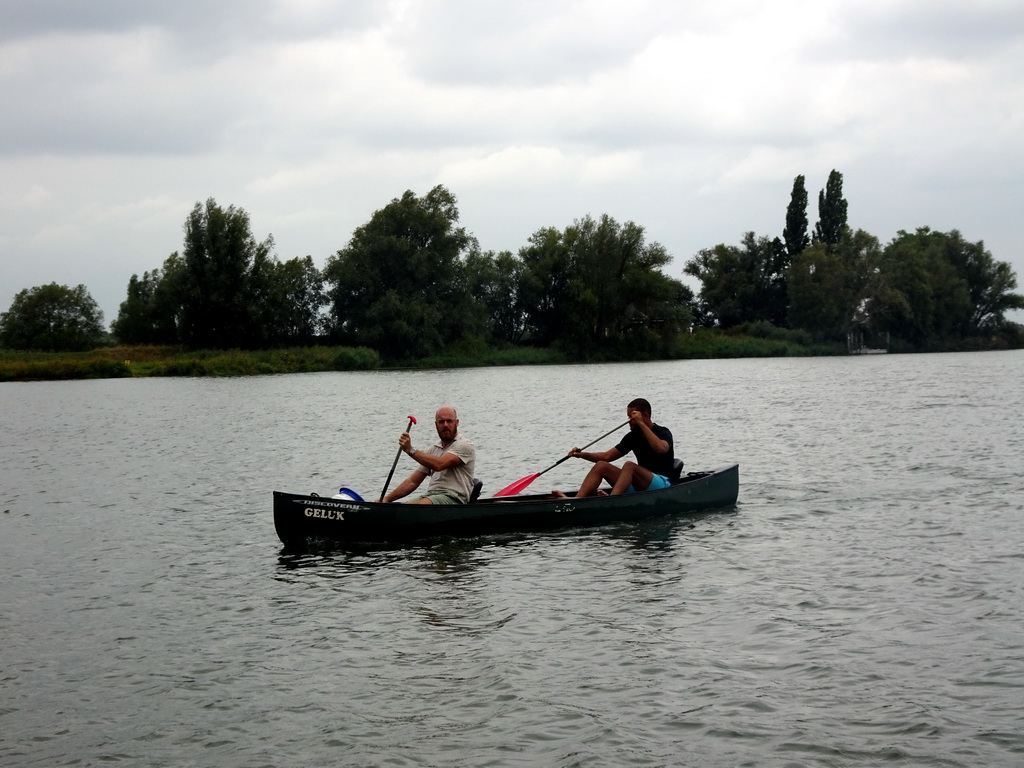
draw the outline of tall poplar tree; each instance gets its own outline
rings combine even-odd
[[[842,174],[833,169],[829,176],[825,189],[819,192],[818,209],[819,219],[815,227],[814,241],[823,243],[830,247],[838,244],[847,228],[847,202],[843,197],[843,178]]]
[[[806,248],[810,243],[808,232],[809,221],[807,216],[808,196],[805,185],[805,179],[804,175],[798,175],[794,180],[791,196],[786,215],[786,224],[783,234],[783,239],[787,254],[790,260]]]

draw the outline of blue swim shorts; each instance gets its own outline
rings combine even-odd
[[[667,477],[657,474],[653,474],[651,482],[646,490],[656,490],[669,487],[671,484]],[[625,492],[634,494],[635,490],[632,485]]]

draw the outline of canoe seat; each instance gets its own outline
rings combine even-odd
[[[481,492],[482,486],[482,481],[474,477],[474,482],[472,490],[469,499],[469,504],[477,500]]]
[[[672,469],[668,477],[668,478],[671,483],[675,483],[679,481],[684,464],[683,460],[678,458],[674,458]]]

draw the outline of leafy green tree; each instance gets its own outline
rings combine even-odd
[[[649,262],[626,271],[623,276],[623,294],[624,308],[620,300],[621,313],[617,325],[620,347],[623,351],[633,350],[648,355],[658,355],[667,351],[680,332],[690,330],[694,321],[693,311],[694,297],[691,289],[678,280],[667,276]],[[659,254],[660,244],[651,244],[657,247],[651,255],[659,261],[662,255],[669,258],[666,251]]]
[[[808,219],[807,215],[808,197],[805,185],[805,179],[804,175],[798,175],[794,180],[790,202],[787,208],[786,223],[783,233],[783,239],[787,255],[790,260],[810,245],[810,239],[808,235]],[[783,270],[788,265],[788,261],[782,265]]]
[[[1007,311],[1024,309],[1024,296],[1013,292],[1017,286],[1016,276],[1008,263],[995,260],[990,252],[985,249],[983,241],[972,243],[965,240],[959,231],[954,229],[945,236],[945,258],[953,267],[957,275],[966,283],[971,311],[965,327],[965,333],[969,335],[982,335],[1001,329],[1006,323],[1005,315]]]
[[[895,240],[885,248],[882,273],[887,286],[885,294],[888,302],[884,307],[885,326],[893,335],[914,344],[922,344],[930,338],[934,311],[931,281],[932,258],[924,244],[920,239],[904,237],[902,230]]]
[[[249,216],[244,210],[233,206],[224,209],[210,197],[204,207],[197,203],[187,219],[184,228],[183,266],[178,333],[183,343],[196,348],[250,347],[262,344],[261,333],[254,314],[259,294],[266,289],[260,282],[273,246],[273,238],[269,236],[262,242],[257,242],[251,232]]]
[[[474,313],[475,305],[465,289],[463,256],[476,246],[476,240],[457,224],[459,217],[456,197],[440,184],[419,199],[411,190],[374,213],[368,223],[356,229],[347,247],[339,251],[328,262],[324,271],[330,304],[330,331],[337,339],[373,348],[389,359],[431,355],[483,325]]]
[[[830,172],[825,189],[819,192],[818,207],[819,219],[815,226],[814,241],[823,243],[829,246],[837,245],[847,228],[848,203],[843,196],[843,175],[834,169]]]
[[[560,336],[562,344],[575,352],[586,354],[609,340],[613,331],[613,325],[624,312],[625,304],[617,300],[630,252],[635,249],[638,233],[642,243],[642,229],[638,232],[635,224],[629,223],[624,231],[612,217],[603,215],[598,221],[588,215],[565,229],[562,240],[568,252],[570,275],[566,293],[562,298],[567,314]]]
[[[258,331],[263,344],[273,346],[313,344],[322,330],[323,322],[321,311],[326,302],[323,275],[315,267],[312,257],[308,256],[301,258],[293,258],[284,262],[268,259],[258,262],[253,277],[256,297],[255,313]]]
[[[540,346],[549,346],[559,339],[563,330],[571,321],[571,310],[568,299],[572,268],[569,249],[565,245],[562,232],[552,227],[537,230],[529,239],[527,245],[520,249],[519,256],[522,266],[518,300],[523,312],[525,330],[529,339]]]
[[[188,276],[184,259],[175,251],[164,261],[158,282],[153,293],[150,309],[154,332],[153,343],[180,343],[184,341],[183,335],[180,330],[183,324],[183,305]]]
[[[1008,263],[995,261],[982,242],[969,243],[955,230],[947,234],[921,227],[912,234],[901,230],[883,252],[879,280],[883,285],[878,313],[880,325],[893,335],[919,348],[925,348],[998,332],[1005,324],[1005,313],[1010,310],[1024,308],[1024,297],[1014,293],[1016,279]]]
[[[551,228],[539,230],[531,237],[529,245],[519,251],[523,269],[520,295],[527,326],[534,340],[542,344],[557,343],[576,354],[586,356],[598,350],[619,349],[626,345],[635,349],[659,344],[668,335],[693,321],[685,302],[687,294],[682,284],[660,272],[672,259],[660,243],[646,243],[644,229],[631,221],[621,225],[608,215],[595,219],[586,216],[561,232]]]
[[[787,288],[789,303],[789,323],[792,327],[807,330],[816,338],[822,340],[842,340],[853,327],[868,324],[868,320],[878,309],[879,283],[872,278],[880,262],[881,250],[877,238],[862,230],[851,232],[847,230],[839,242],[831,246],[821,241],[814,243],[794,258],[787,272]]]
[[[165,260],[163,268],[144,272],[141,280],[136,273],[130,278],[126,300],[120,304],[118,316],[112,324],[112,332],[119,342],[125,344],[173,344],[181,342],[178,332],[178,316],[181,310],[180,304],[181,284],[184,278],[184,265],[179,255],[175,252]]]
[[[102,341],[104,334],[102,311],[82,284],[73,288],[55,283],[26,289],[17,293],[8,311],[0,314],[0,346],[21,350],[62,351],[83,351],[93,348]]]
[[[240,280],[239,291],[248,297],[247,315],[250,327],[229,345],[249,348],[273,346],[314,344],[323,328],[322,309],[326,301],[321,273],[316,269],[310,256],[291,259],[282,263],[262,250],[257,252]],[[189,297],[196,294],[195,281],[183,258],[174,252],[165,262],[163,268],[144,273],[142,279],[134,274],[128,284],[127,296],[112,327],[114,335],[123,343],[174,344],[191,342],[185,332]]]
[[[697,278],[702,283],[699,295],[700,317],[708,326],[732,327],[744,321],[746,308],[751,302],[755,289],[744,259],[744,252],[737,246],[719,244],[709,249],[703,249],[685,265],[684,272]]]
[[[703,249],[685,265],[684,271],[698,279],[702,285],[700,296],[701,315],[707,324],[728,328],[748,322],[763,321],[781,326],[786,320],[786,299],[784,277],[780,267],[784,259],[784,248],[778,238],[772,239],[746,232],[741,247],[720,244],[710,249]]]
[[[817,242],[805,249],[793,259],[788,271],[789,311],[789,325],[809,331],[817,338],[833,337],[841,333],[849,308],[844,296],[844,287],[846,280],[844,265],[838,255],[829,251],[823,243]]]
[[[520,294],[523,272],[523,263],[508,250],[496,254],[492,251],[484,252],[474,249],[467,254],[465,261],[466,292],[479,304],[479,316],[486,319],[487,330],[486,335],[491,342],[500,345],[521,341],[525,329],[525,320]]]
[[[792,260],[809,245],[807,210],[807,195],[804,176],[798,175],[794,181],[782,239],[756,236],[753,232],[744,233],[741,247],[722,244],[699,252],[684,268],[685,272],[698,278],[702,284],[698,314],[701,324],[728,328],[747,323],[768,323],[779,328],[786,324],[788,313],[787,270]]]
[[[153,294],[158,283],[159,269],[152,272],[146,271],[140,281],[138,274],[133,274],[129,281],[126,299],[120,304],[118,316],[112,323],[112,333],[121,344],[137,344],[152,343],[153,332],[149,315]]]

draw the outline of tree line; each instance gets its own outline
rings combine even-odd
[[[699,252],[685,267],[685,272],[697,278],[702,286],[696,308],[698,323],[726,328],[763,324],[806,331],[817,341],[839,341],[853,334],[859,339],[893,339],[898,347],[910,350],[954,348],[969,340],[989,341],[1001,336],[1013,345],[1021,344],[1021,327],[1006,320],[1007,311],[1024,308],[1024,297],[1015,293],[1016,277],[1008,263],[995,260],[982,242],[968,242],[956,229],[944,234],[923,226],[913,232],[901,231],[884,247],[874,235],[848,226],[848,205],[842,193],[843,175],[833,169],[818,197],[818,220],[811,233],[807,216],[808,197],[803,175],[795,177],[781,239],[746,233],[740,246],[719,245]]]
[[[195,206],[185,222],[183,249],[170,255],[159,268],[132,276],[111,332],[122,344],[175,344],[206,349],[249,348],[322,344],[370,347],[390,361],[427,356],[461,344],[562,346],[576,356],[607,347],[618,350],[637,346],[655,355],[668,338],[689,326],[692,292],[660,270],[672,259],[661,245],[647,242],[643,228],[630,221],[623,225],[608,216],[582,218],[564,229],[539,229],[519,253],[483,251],[475,238],[460,226],[456,197],[442,185],[420,197],[409,191],[376,212],[353,233],[347,245],[328,258],[323,270],[316,269],[311,256],[280,261],[274,257],[272,237],[259,241],[252,234],[248,213],[233,206],[222,208],[213,198]]]
[[[818,221],[810,231],[804,176],[796,176],[781,238],[745,234],[739,246],[721,244],[698,252],[683,268],[701,283],[699,295],[663,271],[673,258],[636,223],[587,216],[562,229],[548,227],[537,230],[517,253],[487,251],[460,225],[456,197],[441,184],[420,197],[409,191],[376,211],[318,271],[311,256],[278,261],[271,235],[258,242],[246,211],[209,200],[194,207],[185,221],[183,246],[158,267],[131,278],[110,334],[122,344],[170,344],[202,349],[261,348],[323,344],[369,347],[389,361],[429,356],[454,347],[527,345],[559,348],[573,358],[669,356],[677,339],[697,326],[764,333],[766,329],[792,329],[818,341],[839,341],[854,331],[862,338],[886,334],[917,350],[968,338],[1011,335],[1020,343],[1020,327],[1005,320],[1007,310],[1024,308],[1010,265],[994,260],[981,243],[967,243],[958,232],[902,232],[884,248],[874,236],[849,228],[841,174],[833,170],[818,199]],[[84,288],[50,285],[19,292],[9,311],[0,315],[0,346],[28,349],[88,348],[102,337],[102,315]]]

